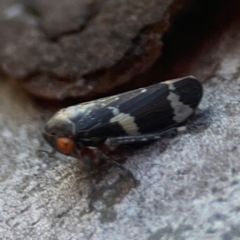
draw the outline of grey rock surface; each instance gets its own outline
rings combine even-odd
[[[91,186],[80,161],[56,154],[36,153],[40,147],[50,150],[41,139],[40,132],[45,120],[49,114],[36,108],[27,97],[21,96],[20,91],[9,86],[6,82],[2,81],[0,91],[0,143],[1,147],[0,202],[0,238],[5,239],[118,239],[220,239],[224,240],[240,238],[240,131],[240,109],[239,105],[240,99],[239,89],[240,83],[239,60],[240,48],[235,48],[227,52],[216,70],[216,74],[204,85],[205,94],[194,121],[196,129],[172,138],[167,138],[141,150],[137,150],[133,155],[129,156],[124,166],[130,169],[141,184],[136,188],[131,188],[124,178],[119,178],[119,169],[111,168],[106,171],[97,184],[94,180]],[[96,189],[95,196],[91,191],[92,187]],[[233,40],[239,43],[239,37]]]
[[[208,76],[209,81],[204,84],[205,92],[202,102],[196,115],[192,120],[195,128],[172,138],[165,138],[142,149],[126,151],[126,161],[123,165],[131,170],[141,184],[133,189],[131,180],[125,177],[119,177],[120,171],[115,168],[107,168],[90,174],[84,170],[81,160],[66,157],[59,154],[47,153],[52,151],[41,138],[41,129],[51,113],[38,107],[17,88],[12,86],[2,76],[0,80],[0,153],[0,239],[91,239],[95,240],[108,239],[146,239],[153,240],[157,239],[190,240],[200,239],[233,240],[240,239],[240,135],[240,70],[240,41],[239,28],[240,17],[222,31],[218,30],[219,34],[213,33],[202,46],[200,53],[192,64],[190,72],[198,76]],[[20,6],[11,7],[12,1],[1,1],[8,8],[7,17],[22,11]],[[40,148],[48,152],[39,151]]]

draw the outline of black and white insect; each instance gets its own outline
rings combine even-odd
[[[202,84],[194,77],[188,76],[182,78],[170,80],[152,85],[145,88],[141,88],[117,95],[83,103],[60,110],[48,121],[44,129],[43,135],[47,142],[55,149],[64,154],[79,158],[86,156],[95,157],[99,157],[118,165],[107,156],[107,152],[114,149],[119,145],[160,139],[165,134],[173,129],[177,129],[187,119],[194,113],[201,100],[203,93]]]

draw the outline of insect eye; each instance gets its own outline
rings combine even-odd
[[[75,146],[75,142],[71,139],[67,138],[57,138],[56,143],[56,145],[59,151],[64,154],[70,154],[73,150]]]

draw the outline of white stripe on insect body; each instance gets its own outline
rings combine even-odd
[[[170,104],[174,112],[174,115],[173,120],[177,122],[177,123],[181,123],[182,122],[194,112],[194,109],[193,109],[187,105],[183,104],[179,99],[180,99],[180,96],[172,92],[170,92],[167,98],[170,102]]]
[[[126,133],[126,134],[131,135],[139,135],[139,130],[137,124],[135,122],[135,118],[129,114],[123,113],[118,113],[116,116],[112,117],[109,121],[111,123],[117,122],[123,129]]]

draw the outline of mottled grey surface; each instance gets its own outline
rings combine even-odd
[[[92,175],[92,186],[80,161],[57,154],[49,154],[37,151],[41,147],[50,152],[48,146],[41,140],[41,129],[45,121],[49,116],[49,112],[41,110],[31,103],[31,100],[21,94],[21,90],[12,87],[2,78],[0,82],[0,144],[1,148],[0,167],[0,239],[91,239],[95,240],[108,239],[152,239],[194,240],[198,239],[235,240],[240,238],[240,150],[239,146],[240,126],[240,109],[239,105],[240,97],[240,58],[240,50],[239,19],[227,28],[222,36],[216,35],[212,40],[214,44],[204,48],[193,73],[205,72],[210,64],[210,72],[212,76],[205,85],[205,94],[199,111],[194,120],[197,128],[173,138],[167,138],[145,148],[135,151],[133,155],[129,154],[124,166],[130,169],[140,181],[140,185],[136,188],[131,188],[131,180],[119,177],[119,169],[111,168]],[[10,12],[5,12],[8,17],[22,11],[20,5],[11,9],[12,1],[6,0],[0,3],[5,5]]]
[[[236,48],[227,51],[224,59],[219,65],[214,76],[205,85],[205,94],[200,108],[200,112],[195,119],[199,128],[188,133],[160,141],[142,150],[136,151],[134,155],[128,158],[124,165],[131,170],[140,181],[140,185],[136,188],[129,189],[129,185],[122,181],[116,181],[119,171],[113,168],[108,171],[98,184],[92,183],[97,189],[95,194],[90,195],[91,188],[82,167],[81,162],[76,160],[58,155],[36,154],[37,149],[43,144],[40,140],[40,130],[48,113],[40,113],[31,103],[29,99],[20,96],[19,90],[14,90],[5,83],[1,83],[0,108],[1,183],[0,188],[0,237],[7,239],[89,239],[97,240],[106,239],[178,239],[212,239],[233,240],[240,239],[240,128],[239,118],[240,114],[240,74],[239,70],[240,62],[240,48]],[[89,208],[89,201],[94,208]]]

